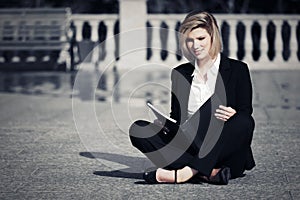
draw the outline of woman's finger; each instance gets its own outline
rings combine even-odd
[[[223,119],[229,119],[231,117],[229,116],[217,113],[214,114],[216,115],[214,116],[219,117]]]
[[[227,121],[227,119],[219,117],[215,117],[218,119],[223,121]]]
[[[230,107],[226,107],[222,105],[219,105],[219,107],[220,109],[225,111],[229,113],[231,114],[229,115],[234,115],[236,112],[236,110]]]
[[[230,107],[226,107],[222,105],[220,105],[219,108],[228,112],[233,112],[234,110]]]
[[[224,106],[223,105],[219,105],[219,107],[220,108],[216,109],[215,117],[218,119],[223,120],[221,121],[226,121],[233,116],[236,112],[233,108]]]
[[[232,113],[222,110],[218,109],[217,108],[216,113],[224,115],[230,117],[231,117],[236,113]]]
[[[225,115],[230,116],[231,113],[228,112],[224,110],[218,109],[216,109],[216,113],[224,114]]]

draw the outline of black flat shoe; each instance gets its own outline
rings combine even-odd
[[[143,178],[147,183],[154,184],[159,183],[156,179],[156,170],[154,171],[146,172],[143,174]]]
[[[208,182],[215,184],[223,185],[227,185],[231,177],[230,168],[228,167],[222,167],[219,171],[215,176],[209,178]]]
[[[150,184],[164,183],[166,182],[158,182],[156,178],[156,174],[157,170],[155,170],[153,171],[147,172],[147,171],[143,174],[143,178],[146,182]],[[176,185],[177,181],[177,170],[173,171],[175,172],[175,178],[174,182]]]

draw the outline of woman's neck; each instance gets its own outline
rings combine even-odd
[[[212,67],[214,62],[216,58],[207,57],[209,58],[205,58],[200,60],[196,60],[198,67],[199,70],[202,75],[203,73],[203,75],[207,73],[208,70]]]

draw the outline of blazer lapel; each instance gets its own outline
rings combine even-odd
[[[226,94],[226,87],[228,84],[229,79],[231,74],[232,69],[231,69],[228,58],[221,54],[221,59],[219,69],[219,73],[216,81],[215,94],[219,99],[221,104],[225,105],[227,104],[226,101],[227,101]]]
[[[231,69],[228,58],[226,57],[222,54],[221,55],[221,59],[219,69],[220,74],[222,78],[224,85],[226,85],[229,79],[231,73]]]

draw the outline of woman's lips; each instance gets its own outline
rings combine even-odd
[[[198,55],[203,51],[201,50],[196,50],[198,51],[194,51],[195,56],[196,55]]]

